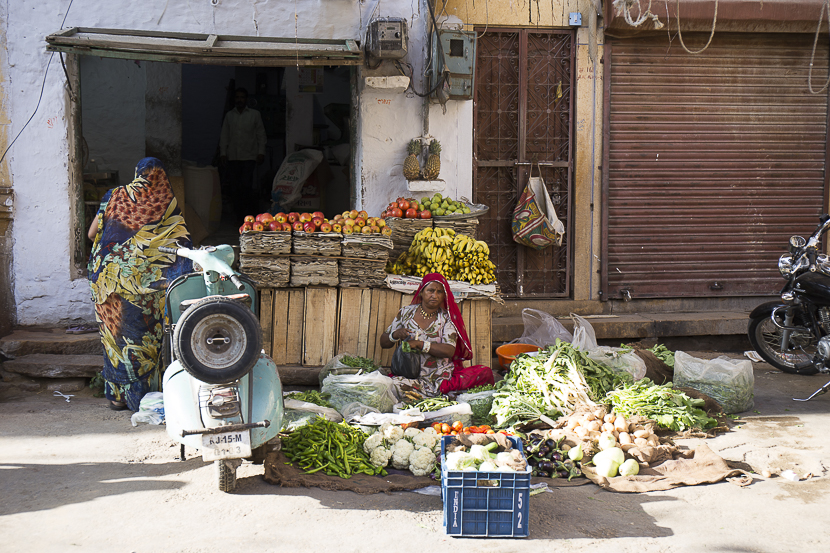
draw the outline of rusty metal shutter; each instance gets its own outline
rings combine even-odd
[[[704,54],[690,55],[664,35],[645,38],[609,40],[606,81],[606,142],[604,168],[604,230],[602,274],[604,299],[622,297],[700,297],[774,294],[783,282],[777,271],[777,258],[784,252],[789,235],[812,233],[825,206],[827,142],[827,91],[811,95],[807,81],[814,36],[796,35],[717,34]],[[820,90],[828,76],[828,45],[824,35],[815,53],[812,88]],[[708,35],[683,34],[691,50],[706,42]]]

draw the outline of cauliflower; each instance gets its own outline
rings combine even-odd
[[[400,426],[390,425],[388,427],[386,422],[381,427],[381,431],[385,440],[389,443],[395,444],[404,437],[404,431]]]
[[[395,443],[392,449],[392,466],[397,469],[405,469],[409,468],[409,458],[415,448],[410,442],[402,438]]]
[[[372,450],[370,456],[370,461],[374,466],[381,467],[386,467],[388,464],[388,462],[393,453],[392,451],[384,447],[380,446]]]
[[[420,429],[413,427],[408,427],[404,432],[404,437],[411,439],[415,439],[414,438],[422,433]]]
[[[373,450],[383,445],[383,435],[379,433],[375,433],[368,437],[364,442],[363,446],[364,450],[367,454],[371,455]]]
[[[424,429],[423,429],[422,433],[424,434],[433,435],[437,437],[438,435],[434,427],[431,426]]]
[[[457,451],[447,454],[446,461],[447,470],[468,470],[466,469],[476,470],[476,460],[469,452],[461,451]]]
[[[416,447],[424,447],[432,450],[435,446],[438,441],[437,434],[433,433],[421,432],[413,438],[413,442]]]
[[[430,449],[423,447],[419,447],[412,452],[409,457],[409,470],[416,476],[425,476],[430,474],[434,469],[436,462],[435,456]]]

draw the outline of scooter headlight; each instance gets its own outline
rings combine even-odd
[[[793,257],[789,254],[785,254],[780,257],[778,263],[778,268],[780,273],[784,278],[788,278],[792,275],[794,267]]]

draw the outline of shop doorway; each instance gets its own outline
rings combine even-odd
[[[318,186],[303,191],[302,206],[331,216],[352,206],[350,113],[352,104],[352,70],[346,66],[308,67],[247,67],[142,61],[79,55],[80,123],[84,156],[78,161],[83,167],[85,225],[92,219],[107,188],[132,181],[136,161],[149,155],[163,160],[176,195],[184,200],[185,217],[194,241],[201,244],[238,243],[239,214],[234,213],[233,190],[227,186],[227,176],[219,161],[219,143],[224,115],[233,108],[234,91],[241,87],[248,91],[248,106],[260,112],[267,137],[264,162],[257,166],[250,184],[251,210],[254,215],[271,209],[271,185],[283,159],[292,152],[307,148],[323,151],[326,179],[317,181]],[[88,256],[91,243],[86,242],[83,255]]]

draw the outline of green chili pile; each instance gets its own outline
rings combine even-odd
[[[291,462],[309,474],[321,471],[328,475],[350,478],[352,474],[359,473],[370,475],[387,475],[386,471],[381,467],[373,466],[363,447],[367,435],[360,430],[345,423],[334,423],[322,418],[318,418],[296,430],[283,440],[282,451]]]

